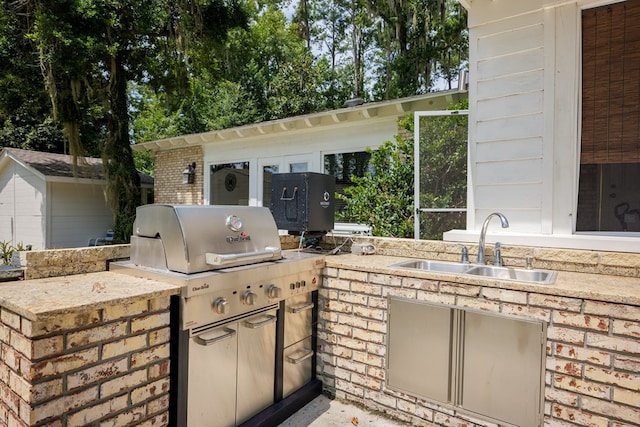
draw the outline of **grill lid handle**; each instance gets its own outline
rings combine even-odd
[[[225,254],[205,253],[205,262],[210,265],[219,267],[220,266],[231,264],[238,261],[248,262],[252,260],[259,261],[266,260],[270,258],[281,258],[281,248],[267,247],[265,250],[245,253],[231,254]]]

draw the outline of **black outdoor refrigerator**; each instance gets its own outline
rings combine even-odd
[[[272,175],[272,194],[271,211],[277,224],[278,229],[285,230],[294,235],[302,235],[308,238],[321,237],[334,228],[335,200],[335,177],[332,175],[310,172],[284,173]]]

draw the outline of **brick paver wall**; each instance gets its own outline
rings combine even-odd
[[[576,426],[628,427],[640,425],[640,307],[575,298],[560,297],[520,291],[331,268],[326,268],[320,295],[320,307],[318,327],[319,350],[318,375],[327,390],[338,397],[357,402],[371,409],[384,412],[414,425],[429,426],[491,426],[495,425],[409,395],[388,389],[385,382],[387,314],[387,296],[395,296],[542,320],[548,323],[544,413],[546,426]]]
[[[162,426],[168,424],[169,390],[169,314],[170,296],[134,301],[101,309],[61,315],[45,320],[35,322],[3,308],[1,312],[0,337],[0,426],[22,427],[27,426]]]
[[[154,187],[154,203],[177,204],[203,204],[204,173],[203,168],[203,154],[201,146],[196,146],[156,152],[154,162],[155,166]],[[195,176],[195,182],[192,184],[182,184],[183,172],[188,165],[195,162],[196,163]]]

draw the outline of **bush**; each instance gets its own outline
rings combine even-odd
[[[0,261],[3,263],[0,265],[11,265],[12,257],[14,252],[18,251],[31,250],[31,245],[24,245],[21,241],[15,246],[11,245],[10,241],[0,241]]]
[[[337,219],[344,221],[366,224],[372,226],[372,234],[376,236],[405,238],[413,236],[414,207],[413,198],[414,184],[413,165],[413,140],[396,136],[394,141],[386,141],[376,150],[366,149],[371,155],[370,164],[373,168],[373,172],[367,172],[361,177],[352,176],[353,186],[347,187],[344,195],[337,194],[337,198],[345,201],[346,205],[344,209],[337,213]]]
[[[369,165],[373,168],[373,172],[366,172],[363,177],[351,176],[353,186],[345,188],[343,195],[337,193],[336,197],[346,203],[345,208],[336,214],[337,220],[371,225],[373,235],[388,237],[412,238],[414,234],[415,203],[414,198],[414,166],[413,115],[409,115],[398,122],[406,136],[396,135],[395,140],[385,142],[376,150],[366,149],[371,156]],[[435,120],[428,120],[420,128],[420,194],[422,206],[436,208],[465,207],[467,191],[467,116],[452,115],[439,117]],[[465,228],[465,213],[450,213],[445,215],[422,215],[420,219],[421,238],[432,239],[442,239],[442,232],[455,228]],[[449,108],[455,110],[467,109],[467,101]]]

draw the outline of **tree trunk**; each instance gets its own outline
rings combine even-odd
[[[108,185],[108,201],[114,213],[114,236],[117,241],[128,242],[132,233],[133,221],[135,217],[136,208],[141,202],[140,179],[134,163],[129,137],[129,124],[127,94],[127,78],[124,63],[124,52],[119,52],[109,59],[110,80],[108,90],[109,103],[111,108],[108,125],[108,136],[103,152],[103,159]]]

